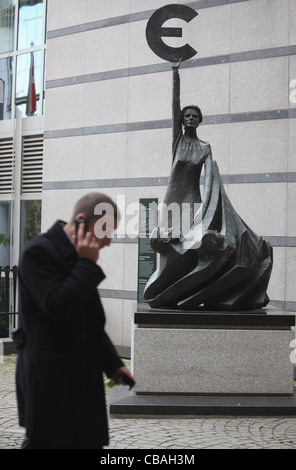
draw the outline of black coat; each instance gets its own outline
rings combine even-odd
[[[19,349],[16,375],[18,408],[20,425],[26,428],[27,436],[40,442],[52,441],[71,446],[85,446],[92,448],[109,443],[103,377],[103,371],[110,377],[117,368],[123,365],[110,339],[104,330],[105,320],[104,312],[96,286],[105,278],[104,273],[97,264],[86,258],[80,258],[58,220],[49,231],[29,243],[23,252],[19,267],[19,299],[24,335],[24,343]]]

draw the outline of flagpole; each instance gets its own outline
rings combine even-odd
[[[31,60],[29,72],[29,81],[27,98],[26,107],[26,115],[29,116],[34,116],[37,108],[37,101],[35,84],[34,69],[34,52],[31,52]],[[33,47],[33,43],[31,43],[32,48]]]

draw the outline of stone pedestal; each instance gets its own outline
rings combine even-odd
[[[290,328],[295,325],[295,316],[272,313],[268,311],[236,313],[154,311],[139,307],[135,315],[135,323],[133,339],[133,370],[137,383],[135,393],[225,395],[293,395],[294,366],[290,360],[291,349],[290,345],[296,335]]]
[[[294,380],[294,365],[291,360],[292,344],[296,333],[291,329],[295,324],[295,315],[272,309],[249,312],[186,312],[163,310],[154,310],[144,305],[138,305],[134,318],[134,324],[132,344],[132,367],[136,382],[135,392],[111,403],[110,413],[114,415],[157,414],[185,415],[192,414],[234,414],[259,415],[296,414],[296,398],[293,390]]]

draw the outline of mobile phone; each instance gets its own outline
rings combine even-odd
[[[80,224],[84,224],[84,237],[87,231],[87,220],[83,218],[79,218],[81,219],[76,219],[75,222],[75,230],[76,240],[77,242],[78,232]]]

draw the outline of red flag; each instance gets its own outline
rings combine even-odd
[[[31,53],[31,62],[30,69],[29,82],[27,98],[26,105],[26,115],[29,116],[33,116],[36,111],[37,107],[37,101],[35,85],[34,70],[34,55],[32,51]]]

